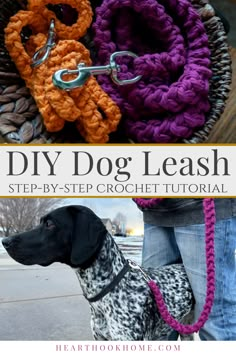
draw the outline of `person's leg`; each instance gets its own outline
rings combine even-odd
[[[151,267],[152,268],[157,268],[161,266],[181,262],[181,257],[175,239],[174,233],[174,229],[169,227],[159,227],[154,225],[148,224],[144,224],[144,236],[142,252],[142,266],[145,268]]]
[[[181,262],[180,254],[175,240],[174,233],[174,229],[170,228],[158,227],[154,225],[146,224],[144,226],[144,237],[142,255],[142,266],[145,268],[157,268],[164,265]],[[166,340],[174,341],[178,339],[179,333],[173,330]]]
[[[215,256],[216,278],[216,284],[214,304],[208,320],[204,326],[199,332],[200,340],[236,340],[236,262],[235,258],[236,242],[236,217],[227,220],[217,221],[215,228]],[[205,248],[205,225],[193,225],[195,226],[179,227],[175,228],[175,235],[185,268],[192,287],[196,302],[195,309],[195,321],[198,319],[205,303],[206,289],[206,271]]]

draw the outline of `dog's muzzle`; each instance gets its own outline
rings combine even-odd
[[[10,237],[4,237],[2,240],[2,244],[6,250],[10,248],[12,241]]]

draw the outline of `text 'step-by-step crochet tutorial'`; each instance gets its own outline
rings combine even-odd
[[[144,1],[122,0],[17,0],[3,0],[0,5],[0,44],[1,48],[0,65],[0,143],[38,144],[53,143],[91,143],[95,144],[118,143],[236,143],[234,76],[234,62],[236,57],[233,40],[234,22],[231,14],[223,10],[228,2],[200,0],[150,0]],[[236,6],[233,0],[229,0],[231,7]]]

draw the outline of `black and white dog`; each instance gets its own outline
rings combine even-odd
[[[147,277],[151,277],[160,288],[169,311],[176,319],[181,321],[191,310],[193,305],[193,297],[190,285],[183,266],[179,264],[166,266],[156,270],[145,270],[126,260],[112,237],[108,232],[100,219],[89,209],[83,206],[66,206],[55,210],[42,218],[39,226],[32,230],[2,239],[3,245],[12,258],[25,265],[37,264],[45,267],[55,262],[62,262],[74,268],[80,282],[83,293],[90,304],[91,312],[91,325],[95,340],[166,340],[168,335],[172,330],[164,321],[160,315],[152,294],[147,283]]]

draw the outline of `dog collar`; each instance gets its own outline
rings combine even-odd
[[[107,286],[101,290],[98,294],[93,297],[89,298],[84,295],[87,300],[91,303],[95,302],[101,299],[117,286],[124,276],[130,269],[130,261],[126,261],[126,262],[120,272],[113,278],[112,282],[107,285],[109,286]]]
[[[89,298],[88,298],[84,295],[85,297],[90,303],[95,302],[101,299],[102,298],[117,286],[126,273],[131,269],[137,270],[140,271],[143,277],[147,283],[153,280],[151,278],[137,263],[133,262],[135,261],[127,260],[124,266],[121,270],[115,277],[112,281],[108,286],[101,290],[102,291],[93,297]]]

